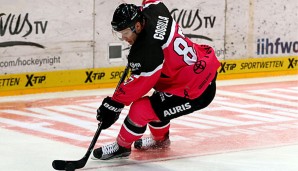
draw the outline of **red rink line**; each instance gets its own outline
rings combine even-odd
[[[172,144],[170,149],[159,151],[153,151],[141,152],[133,149],[130,159],[139,161],[166,160],[173,158],[180,158],[188,156],[198,156],[226,152],[280,146],[298,143],[298,113],[297,102],[298,88],[297,81],[287,81],[279,83],[264,83],[256,84],[218,87],[217,95],[214,101],[208,108],[180,118],[173,120],[171,126],[171,134]],[[1,103],[0,110],[0,120],[1,128],[7,129],[74,145],[87,148],[91,140],[96,129],[97,123],[95,119],[95,112],[105,95],[103,96],[95,96],[51,99],[45,100],[38,100]],[[104,130],[100,136],[97,146],[114,141],[123,120],[127,113],[128,107],[121,115],[120,119],[110,130]]]

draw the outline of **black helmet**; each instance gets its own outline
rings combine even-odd
[[[138,21],[141,19],[141,11],[139,7],[133,4],[129,4],[123,3],[117,7],[114,13],[113,18],[111,24],[114,30],[116,31],[120,31],[127,28],[132,26]]]

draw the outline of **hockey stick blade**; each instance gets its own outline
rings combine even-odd
[[[53,168],[56,170],[65,170],[67,162],[68,161],[60,160],[54,160],[52,163]]]
[[[79,169],[84,167],[87,161],[87,160],[83,158],[83,159],[76,161],[72,161],[58,160],[54,160],[52,163],[52,165],[55,170],[59,170],[74,171],[75,169]]]
[[[52,166],[55,170],[59,170],[74,171],[75,169],[79,169],[84,167],[85,166],[87,162],[89,157],[90,157],[91,153],[92,152],[98,138],[101,132],[101,123],[99,123],[98,126],[97,130],[86,153],[82,159],[74,161],[59,160],[55,160],[52,162]]]

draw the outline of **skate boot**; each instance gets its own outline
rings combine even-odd
[[[132,149],[119,146],[117,142],[113,142],[115,143],[107,145],[101,147],[94,150],[93,153],[92,159],[98,160],[97,159],[103,160],[107,160],[116,158],[120,158],[129,156],[131,154],[131,150]]]
[[[159,149],[168,148],[170,146],[171,142],[169,138],[169,133],[167,133],[164,140],[159,140],[157,141],[155,140],[151,137],[142,138],[134,142],[134,147],[139,150],[144,150],[155,149]]]

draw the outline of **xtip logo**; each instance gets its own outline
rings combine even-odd
[[[230,71],[235,69],[237,65],[236,63],[232,63],[232,64],[225,62],[221,62],[221,68],[219,72],[220,73],[226,73],[226,71]]]
[[[27,79],[27,83],[26,83],[25,87],[31,86],[31,87],[37,84],[41,84],[46,80],[46,76],[34,76],[34,74],[30,74],[32,75],[26,75]]]
[[[294,58],[289,58],[288,57],[289,63],[288,69],[289,69],[293,68],[293,70],[296,66],[297,68],[298,60]]]
[[[97,73],[92,71],[88,72],[89,71],[86,71],[86,75],[87,77],[85,81],[85,83],[91,82],[89,83],[91,83],[96,80],[100,80],[105,76],[105,72],[97,72]]]

